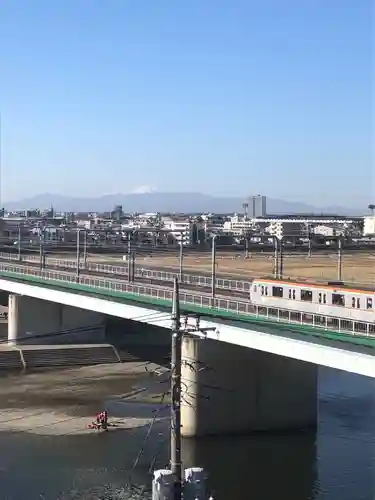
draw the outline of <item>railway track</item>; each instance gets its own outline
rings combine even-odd
[[[274,276],[268,275],[245,276],[248,279],[243,279],[245,275],[229,274],[222,271],[216,273],[217,291],[224,290],[224,295],[243,298],[247,299],[253,280],[260,279],[274,279]],[[162,266],[154,265],[152,266],[141,261],[136,263],[135,267],[136,277],[135,282],[146,284],[153,284],[157,285],[162,282],[167,289],[173,280],[173,276],[179,273],[179,266]],[[114,276],[127,280],[128,272],[127,263],[115,262],[112,260],[107,260],[99,262],[88,260],[88,269],[81,268],[81,272],[85,271],[87,274],[102,276]],[[199,270],[199,273],[192,274],[192,269],[188,267],[184,269],[184,275],[185,281],[184,285],[187,290],[194,290],[198,289],[207,290],[211,289],[210,281],[212,276],[211,272]],[[46,269],[75,271],[76,267],[76,259],[65,259],[61,255],[57,257],[46,256]],[[22,256],[22,262],[18,261],[15,254],[3,254],[0,251],[0,261],[3,261],[16,264],[29,265],[33,267],[40,267],[40,259],[30,256]],[[339,284],[343,287],[360,289],[366,291],[375,291],[375,283],[365,282],[346,281]],[[308,284],[319,284],[326,285],[335,280],[323,279],[311,279],[304,277],[292,277],[286,276],[285,279]],[[147,276],[141,276],[142,271],[146,275],[154,275],[153,277]],[[163,275],[170,275],[165,279],[161,277]],[[10,258],[10,255],[14,255],[14,258]],[[112,273],[111,269],[116,271]],[[154,276],[159,273],[158,277]],[[204,283],[206,279],[207,284]]]
[[[142,269],[147,272],[155,272],[177,274],[179,273],[179,265],[152,265],[150,262],[146,263],[139,259],[136,263],[136,270]],[[0,260],[8,262],[19,263],[36,263],[39,267],[40,257],[34,255],[22,255],[22,260],[18,261],[17,254],[7,252],[2,254],[0,251]],[[92,261],[92,254],[88,260],[88,265],[97,267],[104,266],[116,267],[125,269],[123,274],[127,275],[127,264],[109,257],[108,260]],[[243,273],[235,274],[219,270],[216,275],[217,280],[241,281],[250,283],[257,277],[253,276],[247,276],[245,281]],[[53,265],[53,262],[70,262],[69,269],[76,269],[76,258],[72,258],[72,254],[67,255],[59,254],[56,256],[46,254],[45,258],[48,265]],[[194,273],[194,269],[190,266],[184,267],[184,276],[198,276],[202,278],[211,278],[211,272],[203,270]],[[58,267],[62,268],[60,264]]]
[[[221,289],[220,292],[215,295],[216,299],[225,301],[227,310],[253,315],[259,317],[274,318],[283,323],[299,324],[305,324],[315,328],[317,324],[314,319],[316,315],[311,313],[295,311],[285,309],[262,307],[258,307],[250,302],[248,292]],[[353,320],[348,328],[343,328],[337,332],[337,318],[319,314],[319,319],[326,318],[324,328],[344,335],[351,334],[370,337],[374,336],[373,324],[366,322],[360,322]],[[127,276],[105,273],[101,273],[82,269],[80,274],[82,277],[91,278],[99,281],[99,287],[101,277],[108,283],[118,283],[124,282],[128,283]],[[160,280],[153,280],[145,277],[143,281],[138,279],[129,284],[144,287],[151,285],[150,290],[172,290],[173,286],[173,281],[164,282],[164,286],[160,284]],[[210,301],[211,297],[211,289],[205,293],[201,293],[202,288],[208,290],[208,287],[200,287],[198,291],[196,286],[189,284],[185,284],[181,289],[187,296],[196,297]],[[45,267],[45,271],[55,272],[75,278],[75,272],[71,267],[63,270],[61,266],[54,266],[50,265]],[[19,269],[32,269],[39,270],[38,262],[33,265],[10,262],[9,265]],[[355,330],[355,326],[360,324],[371,328],[365,334],[365,330]],[[242,301],[234,300],[240,298]]]
[[[84,276],[104,278],[110,280],[129,282],[126,274],[119,274],[108,272],[85,269],[80,269],[80,275]],[[141,285],[151,285],[158,288],[173,289],[173,281],[163,281],[159,279],[154,279],[146,277],[141,277],[137,276],[131,283]],[[236,298],[248,301],[249,299],[249,292],[221,288],[216,290],[216,296],[228,299],[232,298]],[[194,284],[186,283],[181,283],[180,286],[181,291],[202,292],[201,295],[210,295],[212,290],[210,286],[198,286]],[[70,267],[63,267],[59,265],[47,264],[44,269],[46,270],[74,273],[73,269]],[[40,269],[39,263],[35,262],[20,263],[18,262],[10,261],[9,264],[17,265],[17,267]]]

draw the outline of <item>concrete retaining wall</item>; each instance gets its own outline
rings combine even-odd
[[[99,345],[57,346],[25,346],[22,348],[13,348],[5,349],[0,351],[0,371],[19,370],[38,368],[51,368],[92,365],[101,364],[110,364],[120,362],[120,357],[116,349],[111,344],[103,344]]]

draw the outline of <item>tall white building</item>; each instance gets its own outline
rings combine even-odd
[[[223,227],[224,232],[229,232],[237,236],[241,236],[255,227],[254,222],[249,218],[242,216],[236,214],[227,221],[224,222]]]
[[[193,244],[194,228],[195,227],[194,223],[188,220],[178,220],[170,218],[164,217],[162,221],[163,223],[163,229],[169,231],[179,245],[182,241],[183,246],[188,246]]]
[[[374,236],[375,234],[375,215],[370,215],[372,216],[368,216],[364,217],[364,221],[363,236]]]
[[[267,213],[267,200],[266,196],[257,195],[249,198],[248,203],[249,214],[253,217],[265,217]]]

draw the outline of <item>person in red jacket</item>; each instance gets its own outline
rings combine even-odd
[[[100,430],[100,429],[107,430],[108,428],[108,412],[109,411],[105,410],[96,415],[95,418],[90,427]]]

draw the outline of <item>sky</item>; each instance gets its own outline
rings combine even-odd
[[[15,201],[45,192],[85,197],[152,190],[163,192],[198,192],[223,196],[245,196],[259,193],[275,198],[325,205],[339,204],[354,208],[375,201],[374,142],[372,89],[373,83],[374,3],[368,0],[0,0],[1,201]]]

